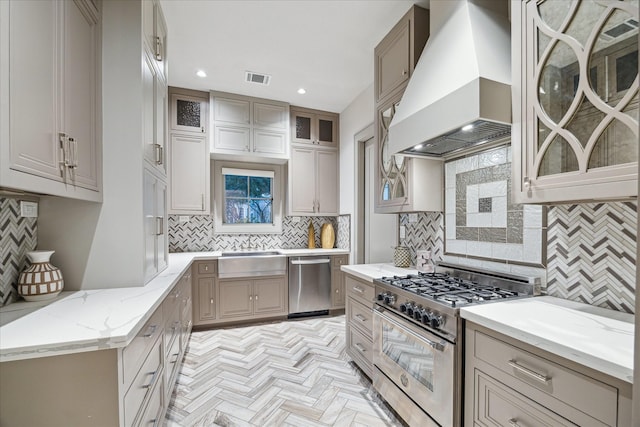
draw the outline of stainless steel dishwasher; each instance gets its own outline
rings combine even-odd
[[[295,317],[320,314],[326,314],[331,306],[331,269],[330,265],[331,259],[327,256],[307,256],[303,257],[289,257],[289,317]]]

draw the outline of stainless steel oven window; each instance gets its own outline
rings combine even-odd
[[[409,374],[431,391],[434,391],[434,353],[432,349],[392,324],[386,322],[382,324],[382,352]]]

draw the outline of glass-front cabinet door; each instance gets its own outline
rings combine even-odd
[[[638,1],[582,0],[530,0],[520,3],[514,2],[512,21],[514,26],[513,62],[514,117],[513,148],[516,180],[520,182],[515,194],[519,202],[534,203],[632,197],[637,194],[638,122]]]
[[[401,91],[380,107],[377,112],[376,121],[376,134],[378,143],[377,148],[377,166],[378,170],[376,176],[377,199],[376,208],[376,212],[384,212],[385,208],[403,205],[408,202],[407,174],[408,170],[408,159],[401,155],[397,154],[392,154],[389,150],[389,128],[393,117],[399,104],[403,92]]]

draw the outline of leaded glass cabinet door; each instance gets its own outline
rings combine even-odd
[[[174,94],[171,98],[172,105],[171,124],[171,129],[176,131],[191,132],[202,134],[206,133],[207,100],[200,98],[187,96],[178,94]]]
[[[521,202],[553,202],[632,197],[637,194],[638,120],[638,0],[617,1],[603,0],[532,0],[514,4],[512,20],[513,25],[514,125],[514,166],[521,185],[514,196]]]
[[[389,126],[398,106],[403,92],[401,91],[392,97],[378,109],[376,118],[377,146],[377,165],[378,169],[376,187],[378,192],[376,208],[376,212],[386,212],[391,210],[385,209],[404,205],[408,203],[408,185],[407,175],[408,161],[404,156],[393,154],[389,151]]]

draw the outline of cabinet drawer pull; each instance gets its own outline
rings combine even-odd
[[[210,299],[210,304],[214,304],[214,299],[212,299],[214,298]]]
[[[356,314],[355,317],[362,322],[365,322],[367,320],[364,316],[360,314]]]
[[[508,420],[510,426],[513,427],[520,427],[520,425],[515,418],[512,418]]]
[[[517,370],[524,374],[529,376],[534,379],[542,383],[546,384],[551,381],[552,378],[534,371],[521,365],[514,360],[509,360],[508,364]]]
[[[157,370],[153,372],[152,375],[151,381],[147,384],[142,386],[142,388],[150,388],[155,384],[157,376],[160,370],[161,369],[155,369]]]
[[[153,324],[155,325],[150,325],[148,328],[148,332],[142,335],[144,339],[145,338],[148,338],[154,335],[157,328],[157,325]]]
[[[364,289],[358,286],[354,286],[352,289],[357,292],[362,294],[364,293]]]
[[[356,343],[355,346],[361,353],[365,353],[366,351],[366,350],[360,343]]]

